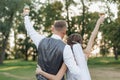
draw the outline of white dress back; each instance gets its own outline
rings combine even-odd
[[[74,44],[73,47],[73,54],[75,58],[76,62],[79,67],[81,72],[81,76],[74,76],[73,73],[72,75],[68,69],[67,73],[67,80],[91,80],[90,74],[89,71],[87,64],[87,61],[84,53],[83,52],[81,45],[78,43],[76,44]]]

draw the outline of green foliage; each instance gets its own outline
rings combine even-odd
[[[114,21],[111,21],[110,18],[106,18],[106,20],[104,26],[102,28],[103,36],[104,42],[105,40],[104,44],[107,44],[106,49],[107,47],[107,50],[113,47],[114,53],[118,52],[116,53],[119,54],[120,54],[118,50],[119,50],[120,46],[120,41],[119,43],[120,39],[119,37],[120,35],[119,30],[120,32],[120,26],[118,25],[120,25],[119,21],[120,19],[118,14],[118,18]],[[118,11],[118,13],[119,13],[119,12]],[[108,23],[108,21],[109,21],[109,22]],[[105,48],[104,47],[104,49],[105,49]]]
[[[6,54],[5,50],[7,49],[9,36],[11,28],[13,28],[13,27],[15,23],[14,21],[17,20],[17,17],[15,17],[19,15],[20,17],[20,13],[24,6],[24,3],[28,3],[26,2],[30,3],[30,0],[0,0],[0,6],[1,4],[0,11],[1,11],[0,16],[0,34],[1,32],[0,36],[2,36],[0,40],[1,44],[2,43],[0,47],[1,47],[0,54],[1,52],[0,59],[0,63],[2,63],[4,58],[5,52]]]
[[[0,6],[1,4],[0,11],[1,11],[0,16],[0,55],[1,53],[0,58],[4,56],[6,52],[5,53],[6,50],[13,54],[13,56],[17,56],[21,57],[26,56],[26,57],[31,56],[33,55],[29,52],[30,50],[36,54],[36,50],[35,46],[32,42],[30,38],[28,38],[24,25],[22,14],[23,8],[25,4],[29,5],[30,7],[31,12],[30,13],[31,19],[35,22],[34,27],[36,31],[41,32],[47,32],[49,36],[52,33],[50,29],[56,19],[57,20],[62,19],[67,21],[68,25],[68,29],[67,34],[69,35],[73,33],[79,33],[83,36],[84,44],[88,44],[87,43],[92,31],[94,28],[96,21],[98,18],[99,17],[97,12],[92,13],[88,11],[90,3],[89,3],[88,7],[86,4],[84,0],[80,0],[80,1],[76,3],[74,0],[64,0],[63,2],[59,1],[51,1],[49,0],[44,3],[41,3],[41,1],[31,0],[0,0]],[[113,14],[108,4],[111,3],[117,3],[118,7],[118,11],[120,9],[119,2],[120,4],[119,0],[102,0],[106,5],[106,7],[104,7],[106,11],[105,11],[108,15],[104,23],[100,28],[100,32],[102,32],[102,39],[100,47],[101,49],[101,54],[103,55],[107,55],[105,54],[109,53],[109,49],[114,48],[115,52],[117,52],[119,55],[120,50],[119,52],[120,42],[119,44],[120,38],[119,39],[120,33],[119,35],[120,31],[120,11],[119,11],[118,12],[118,18],[115,20],[113,20],[114,15]],[[75,6],[76,7],[80,5],[83,5],[81,6],[80,7],[80,14],[76,16],[76,15],[71,17],[69,10],[70,11],[71,6]],[[14,36],[15,42],[14,40],[15,45],[13,50],[11,52],[9,44],[10,43],[9,39],[9,35],[11,32],[11,30],[14,31]],[[25,38],[19,38],[18,35],[20,34],[24,35]],[[95,0],[88,0],[88,2],[95,2]],[[62,13],[66,13],[67,14],[63,16]]]
[[[51,24],[52,26],[55,20],[63,19],[63,17],[61,16],[63,5],[61,2],[57,1],[54,1],[56,2],[49,4],[49,3],[45,6],[47,7],[44,7],[43,13],[43,17],[45,20],[44,19],[45,23],[43,23],[44,28],[45,26],[45,32],[46,30],[49,31],[51,30],[49,29],[51,26]]]

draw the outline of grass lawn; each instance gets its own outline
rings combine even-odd
[[[19,60],[9,60],[5,61],[3,65],[0,66],[0,80],[35,80],[35,76],[36,62],[27,61]]]
[[[17,60],[6,60],[3,65],[0,65],[0,80],[36,80],[35,77],[36,62],[29,61]],[[92,80],[120,80],[120,60],[117,61],[113,60],[115,59],[110,57],[106,58],[100,57],[102,58],[90,58],[88,62],[88,64],[92,78]]]

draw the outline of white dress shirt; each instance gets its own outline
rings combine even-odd
[[[67,66],[67,67],[70,72],[70,74],[71,72],[73,76],[78,78],[79,76],[80,78],[80,74],[81,74],[79,66],[76,64],[72,51],[70,46],[68,45],[66,45],[63,52],[63,56],[64,62]],[[27,31],[28,34],[33,41],[33,42],[36,46],[38,49],[38,46],[41,40],[45,38],[45,36],[43,35],[41,35],[34,30],[33,26],[30,21],[29,16],[25,16],[24,19],[25,27]],[[54,33],[51,37],[53,38],[62,40],[61,37],[55,34]]]

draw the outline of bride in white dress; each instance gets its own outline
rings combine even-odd
[[[70,35],[67,40],[67,43],[71,46],[74,56],[76,63],[79,67],[81,72],[81,76],[75,77],[73,77],[75,76],[71,74],[69,70],[67,72],[67,80],[91,80],[90,74],[88,68],[87,63],[86,56],[83,52],[83,50],[81,46],[82,42],[81,36],[79,34],[75,33],[75,34]]]
[[[95,27],[91,35],[86,48],[83,50],[82,47],[82,39],[80,35],[76,33],[69,36],[67,40],[67,44],[71,46],[73,53],[76,63],[79,67],[81,71],[81,76],[77,76],[77,77],[70,73],[69,69],[68,71],[66,66],[63,62],[63,64],[60,69],[58,73],[55,75],[50,74],[43,71],[41,69],[38,65],[38,68],[36,70],[36,74],[40,74],[47,78],[47,79],[52,80],[61,80],[61,79],[64,75],[66,73],[66,80],[91,80],[91,78],[87,64],[87,59],[90,54],[92,46],[93,46],[94,40],[98,32],[98,30],[100,25],[104,20],[104,16],[105,18],[104,14],[102,15],[101,15],[97,22]],[[67,73],[65,72],[67,71]]]

